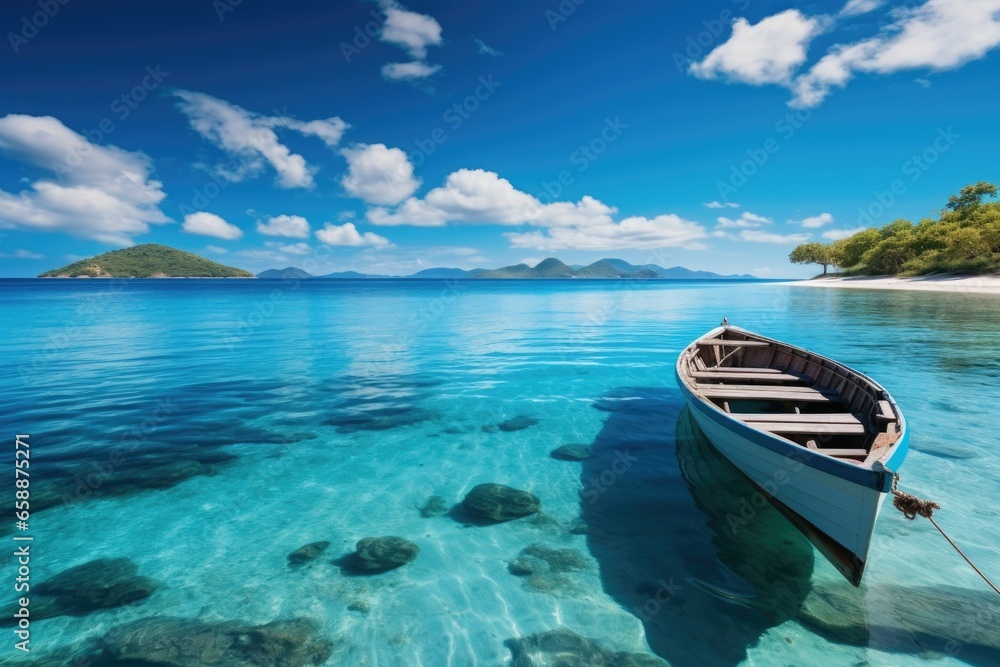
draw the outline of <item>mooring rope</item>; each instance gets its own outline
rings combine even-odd
[[[918,515],[927,518],[938,531],[956,551],[985,582],[999,595],[1000,590],[973,562],[955,543],[938,524],[933,517],[933,511],[941,508],[938,504],[932,501],[919,498],[915,496],[898,490],[899,475],[893,472],[891,491],[893,498],[893,505],[903,513],[907,519],[913,520]]]

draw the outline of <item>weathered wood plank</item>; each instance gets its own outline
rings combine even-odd
[[[843,435],[864,435],[866,431],[864,425],[848,423],[805,423],[783,422],[754,422],[750,424],[756,429],[778,434]]]
[[[721,366],[723,367],[711,367],[703,369],[699,368],[698,371],[715,372],[728,372],[754,374],[782,374],[781,370],[770,368],[758,367]]]
[[[696,342],[697,344],[703,346],[707,345],[711,346],[734,347],[767,347],[772,344],[762,341],[751,341],[749,340],[743,341],[716,339],[703,339]]]
[[[693,378],[704,380],[717,380],[722,381],[727,380],[748,381],[771,382],[795,382],[808,381],[810,379],[796,375],[781,373],[759,373],[712,371],[697,371],[692,373]]]
[[[733,400],[780,401],[827,402],[840,401],[839,396],[823,393],[811,389],[805,392],[789,391],[785,388],[766,387],[746,389],[723,385],[698,385],[698,391],[704,396],[710,398],[723,398]]]
[[[776,422],[826,424],[863,424],[857,416],[847,413],[813,414],[770,414],[748,413],[733,413],[732,416],[746,422]]]
[[[845,449],[821,448],[817,452],[835,457],[857,457],[862,458],[867,456],[868,452],[864,449]]]

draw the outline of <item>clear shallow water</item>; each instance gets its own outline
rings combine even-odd
[[[1000,456],[995,427],[1000,395],[1000,299],[991,296],[808,289],[771,284],[540,282],[350,282],[299,284],[210,281],[0,281],[1,430],[32,434],[34,581],[98,557],[129,557],[162,587],[134,606],[37,621],[32,627],[36,652],[76,644],[125,622],[156,615],[260,623],[297,616],[314,618],[335,650],[328,664],[500,665],[511,661],[506,639],[564,627],[616,651],[653,652],[676,665],[871,664],[999,664],[1000,609],[983,584],[926,522],[909,522],[887,505],[878,524],[863,591],[855,591],[770,507],[754,509],[745,524],[733,525],[754,492],[690,425],[673,378],[673,364],[682,347],[722,319],[829,355],[875,377],[895,395],[911,423],[914,446],[902,472],[902,488],[941,502],[940,521],[987,573],[1000,574]],[[454,503],[482,481],[509,484],[540,496],[544,516],[491,526],[470,526],[457,516],[422,517],[418,509],[434,494]],[[331,562],[365,536],[402,535],[421,546],[418,560],[390,573],[348,577]],[[509,574],[506,564],[530,543],[580,550],[589,568],[531,580]],[[317,539],[333,542],[326,554],[304,568],[289,569],[286,554]],[[553,460],[548,452],[567,443],[593,444],[594,456],[583,464]],[[482,429],[519,415],[533,416],[539,424],[513,433]],[[1,576],[13,582],[15,563],[7,559]],[[570,530],[582,518],[588,534]]]

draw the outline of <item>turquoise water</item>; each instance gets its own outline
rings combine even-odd
[[[329,665],[510,665],[506,640],[564,627],[614,650],[658,655],[675,665],[936,664],[1000,664],[1000,609],[993,595],[926,521],[909,522],[887,504],[876,528],[863,590],[856,591],[772,508],[754,506],[754,491],[707,445],[688,419],[672,373],[680,349],[722,319],[830,356],[873,376],[894,394],[911,424],[913,449],[902,471],[902,488],[940,502],[939,521],[982,568],[1000,578],[1000,451],[996,423],[1000,394],[1000,297],[810,288],[764,283],[457,282],[37,281],[0,281],[1,430],[32,436],[33,582],[96,558],[130,557],[160,588],[138,604],[33,622],[32,655],[83,645],[118,625],[155,615],[257,624],[293,617],[313,618],[334,649]],[[483,481],[529,490],[541,499],[543,515],[495,525],[473,525],[458,513],[424,518],[419,510],[433,494],[453,504]],[[332,563],[364,536],[403,536],[421,547],[417,560],[385,574],[352,577]],[[506,564],[534,543],[581,552],[586,568],[525,578],[511,575]],[[289,568],[286,554],[318,539],[332,542],[326,554],[303,567]],[[593,456],[583,463],[554,460],[548,452],[570,442],[593,446]],[[483,429],[520,415],[539,420],[521,431]],[[13,583],[17,565],[8,557],[0,576]],[[1,656],[17,657],[8,634]]]

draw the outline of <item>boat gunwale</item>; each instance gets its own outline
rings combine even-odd
[[[902,459],[908,448],[909,435],[905,418],[891,393],[870,377],[842,363],[801,347],[767,337],[732,325],[718,327],[700,336],[683,349],[675,366],[675,375],[679,386],[689,401],[695,403],[703,414],[741,436],[773,452],[802,463],[814,469],[863,486],[887,493],[891,487],[892,477],[891,467],[898,456]],[[895,442],[870,463],[859,464],[841,460],[816,450],[806,448],[792,441],[755,428],[727,413],[705,397],[698,394],[689,384],[688,379],[682,371],[682,364],[688,362],[689,353],[701,348],[699,341],[716,336],[728,330],[776,345],[806,353],[854,374],[884,396],[891,406],[899,423],[900,433]]]

